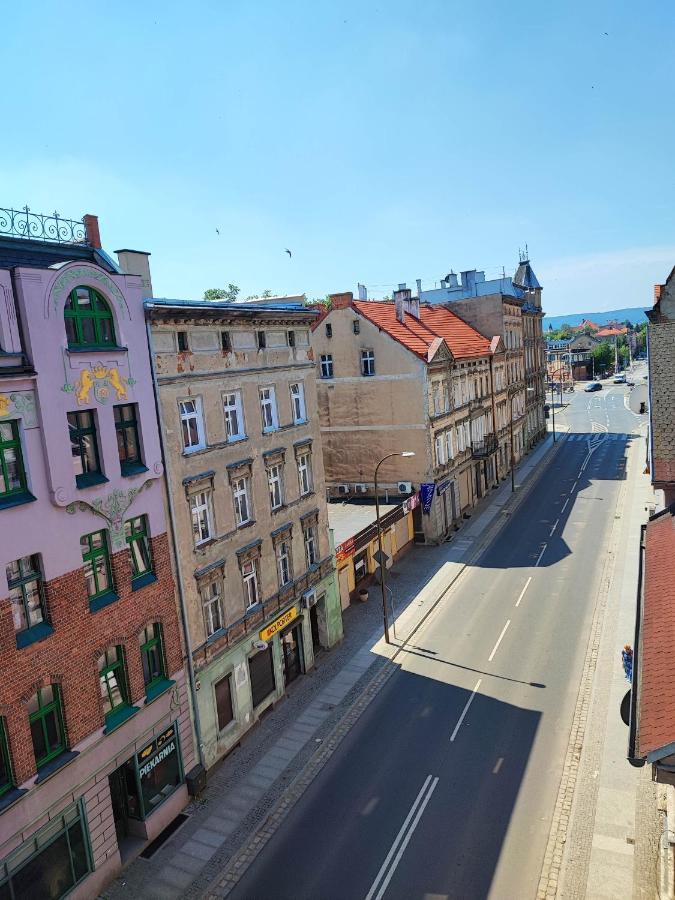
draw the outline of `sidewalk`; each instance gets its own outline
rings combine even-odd
[[[349,720],[342,730],[351,727],[350,709],[369,701],[387,675],[388,659],[400,652],[398,646],[383,644],[380,604],[370,603],[351,607],[344,612],[345,637],[340,646],[319,656],[315,669],[291,685],[285,698],[210,775],[206,791],[185,810],[189,818],[150,859],[137,859],[101,896],[114,900],[121,898],[169,900],[200,896],[240,849],[250,843],[256,831],[265,823],[291,783],[297,778],[343,720]],[[415,545],[390,569],[388,581],[394,595],[395,622],[393,626],[396,643],[406,639],[445,593],[471,560],[487,545],[510,512],[523,500],[536,480],[532,475],[542,470],[564,439],[559,435],[554,448],[551,434],[522,461],[516,472],[517,493],[513,496],[508,479],[475,506],[471,517],[451,541],[434,547]]]

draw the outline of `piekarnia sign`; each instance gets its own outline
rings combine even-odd
[[[171,754],[176,752],[177,746],[176,740],[175,727],[173,726],[138,753],[139,774],[141,778],[145,777],[151,773],[155,767]]]

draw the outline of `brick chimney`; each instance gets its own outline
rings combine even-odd
[[[86,238],[89,245],[96,249],[101,249],[102,247],[99,230],[98,217],[90,214],[83,215],[83,222],[85,229]]]
[[[349,308],[353,301],[353,292],[345,292],[343,293],[329,294],[328,299],[330,300],[332,309],[340,309]]]

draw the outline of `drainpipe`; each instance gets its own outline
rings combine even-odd
[[[193,719],[199,762],[206,769],[204,757],[195,677],[193,667],[192,646],[186,608],[184,586],[181,567],[178,554],[178,544],[175,520],[175,511],[172,493],[169,487],[169,472],[168,455],[165,451],[163,436],[164,432],[164,422],[158,392],[158,388],[150,325],[146,318],[146,331],[152,377],[153,392],[159,428],[160,443],[165,474],[165,480],[169,514],[169,522],[176,566],[176,574],[181,620],[186,646],[188,677],[194,716]]]
[[[489,357],[490,384],[491,392],[491,401],[493,421],[493,434],[495,438],[495,447],[494,472],[496,485],[499,483],[499,476],[497,458],[497,454],[499,446],[496,411],[495,393],[494,384],[494,354],[491,353]]]

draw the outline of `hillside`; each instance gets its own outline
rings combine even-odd
[[[550,324],[555,330],[565,323],[571,326],[579,325],[584,319],[588,319],[600,325],[614,319],[622,322],[628,319],[633,324],[639,324],[647,320],[643,307],[626,308],[600,312],[571,313],[559,316],[545,316],[543,323],[544,333],[548,330]]]

